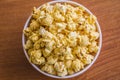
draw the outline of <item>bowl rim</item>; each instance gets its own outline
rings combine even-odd
[[[24,47],[25,43],[25,36],[23,32],[22,35],[22,44],[24,53],[27,59],[32,66],[39,72],[47,76],[54,78],[63,79],[67,78],[71,78],[82,74],[86,71],[94,64],[100,53],[102,45],[102,35],[100,26],[98,22],[98,20],[96,20],[96,25],[98,26],[96,26],[98,30],[99,34],[100,32],[99,43],[99,49],[94,58],[93,61],[89,64],[82,70],[73,74],[65,76],[60,77],[60,76],[53,75],[45,72],[40,69],[34,64],[30,62],[29,57]],[[73,1],[67,1],[63,0],[65,1],[61,0],[62,1],[54,1],[46,2],[50,4],[61,3],[66,3],[73,4],[74,5],[83,7],[89,14],[92,14],[92,12],[87,8],[81,4]],[[32,16],[33,15],[30,15],[25,24],[23,30],[27,28],[29,23]],[[41,5],[37,8],[39,9],[42,5],[46,4],[45,3]]]

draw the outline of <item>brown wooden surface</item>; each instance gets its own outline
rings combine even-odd
[[[37,7],[42,4],[51,0],[0,0],[0,80],[58,80],[43,75],[38,72],[30,65],[25,56],[23,52],[22,45],[21,37],[22,35],[22,30],[25,23],[31,12],[33,7],[35,6]],[[101,26],[102,31],[103,35],[103,42],[102,49],[101,53],[99,57],[95,63],[88,71],[81,75],[74,78],[68,79],[65,80],[120,80],[120,0],[74,0],[82,4],[91,10],[97,17]]]

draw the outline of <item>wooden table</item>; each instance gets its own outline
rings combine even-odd
[[[23,27],[32,10],[32,9],[35,5],[37,7],[42,4],[51,0],[0,0],[0,80],[58,80],[43,75],[38,72],[30,65],[25,56],[22,47],[22,43],[21,39]],[[93,66],[87,71],[83,74],[74,78],[64,80],[120,80],[120,0],[73,0],[75,1],[82,4],[91,10],[97,17],[101,26],[102,31],[103,35],[103,43],[101,53],[99,57]]]

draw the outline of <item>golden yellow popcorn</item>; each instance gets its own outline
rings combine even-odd
[[[74,57],[73,55],[69,53],[70,54],[66,54],[65,57],[66,60],[70,60],[71,58],[71,60],[75,58]]]
[[[84,35],[80,36],[79,44],[82,46],[88,46],[90,44],[89,39],[87,35]]]
[[[58,30],[56,26],[52,24],[53,25],[50,25],[48,29],[53,35],[57,35],[57,32]]]
[[[51,74],[54,74],[55,76],[56,73],[54,69],[53,65],[46,64],[40,69],[43,71],[47,72]]]
[[[92,25],[94,25],[96,18],[94,15],[90,15],[87,20],[88,20],[88,22]]]
[[[29,56],[32,56],[37,59],[41,58],[41,54],[42,56],[41,50],[33,50],[32,52],[31,50],[31,55]]]
[[[81,54],[86,54],[88,50],[88,48],[84,47],[82,47],[80,48]]]
[[[51,25],[53,21],[53,17],[49,14],[46,14],[45,16],[41,18],[41,17],[37,20],[42,24],[40,25],[47,26]]]
[[[78,59],[77,59],[73,61],[72,66],[72,67],[76,73],[77,72],[81,70],[82,69],[83,69],[84,64]]]
[[[67,39],[68,43],[70,47],[75,47],[77,44],[77,39],[71,38],[73,39]]]
[[[81,53],[81,47],[80,46],[76,46],[75,48],[74,46],[73,53],[73,54],[77,54]]]
[[[65,50],[64,54],[71,54],[71,48],[70,47],[66,47],[66,52]]]
[[[23,29],[23,33],[26,35],[24,36],[30,37],[28,36],[32,35],[32,31],[29,27],[24,30]]]
[[[34,47],[35,49],[39,49],[41,46],[39,43],[35,42]],[[42,42],[42,44],[43,44],[43,43]]]
[[[46,57],[50,55],[51,51],[48,49],[46,47],[44,51],[43,49],[43,56]]]
[[[77,22],[81,24],[85,24],[84,23],[86,19],[82,16],[81,17],[77,19]]]
[[[49,64],[53,64],[57,62],[58,58],[57,56],[49,56],[47,59],[47,63]]]
[[[68,29],[72,31],[76,30],[77,28],[77,24],[73,22],[68,22]]]
[[[57,72],[61,72],[64,71],[65,66],[63,62],[56,62],[54,65],[54,67]]]
[[[64,76],[68,74],[67,69],[65,67],[62,72],[58,72],[57,75],[60,76]]]
[[[91,39],[91,40],[95,40],[99,38],[99,33],[97,32],[92,32],[90,33]]]
[[[64,29],[66,28],[66,23],[56,23],[56,27],[58,27],[58,32],[60,32]]]
[[[64,61],[65,57],[61,55],[57,58],[59,59],[57,60]]]
[[[89,49],[89,53],[90,51],[92,54],[92,52],[96,53],[98,50],[97,42],[96,41],[92,41],[94,42],[91,42],[91,44],[88,49]]]
[[[54,47],[55,42],[53,41],[49,41],[51,42],[46,43],[45,47],[49,50],[52,51]]]
[[[56,2],[55,9],[59,11],[60,11],[64,16],[67,10],[66,6],[63,5],[59,3],[57,3]]]
[[[75,32],[70,32],[68,36],[70,39],[76,39],[78,36],[79,35]]]
[[[78,17],[77,13],[74,11],[73,10],[70,14],[71,18],[74,20],[76,20]]]
[[[33,11],[32,17],[35,19],[37,19],[40,15],[40,10],[35,8],[34,6]]]
[[[44,4],[41,9],[42,10],[47,12],[48,13],[53,13],[54,9],[53,11],[53,6],[49,4]]]
[[[68,12],[71,12],[75,10],[75,7],[71,6],[73,5],[65,4],[66,8],[67,8]]]
[[[73,50],[73,54],[76,55],[80,60],[82,58],[82,54],[86,53],[87,51],[87,50],[79,46],[76,46]]]
[[[57,3],[53,5],[47,4],[44,5],[39,9],[34,8],[33,10],[32,17],[28,26],[25,30],[23,30],[24,33],[26,37],[26,41],[25,46],[24,46],[27,52],[31,62],[36,65],[43,71],[50,74],[60,76],[64,76],[69,75],[82,70],[83,69],[92,62],[94,58],[94,54],[96,54],[99,48],[98,45],[99,34],[96,27],[96,23],[95,22],[96,18],[94,15],[90,14],[88,14],[86,10],[82,7],[78,6],[73,6],[67,3],[62,3],[64,4],[58,3]]]
[[[95,57],[89,54],[84,54],[83,57],[82,62],[85,64],[90,64],[94,58]]]
[[[39,59],[32,56],[31,57],[31,62],[33,62],[35,64],[40,65],[44,63],[45,63],[45,58],[44,57],[40,57]]]
[[[54,17],[55,21],[65,21],[65,17],[63,15],[62,17],[62,13],[61,15],[59,11],[57,11],[54,13]]]
[[[66,55],[64,56],[66,60],[73,59],[75,57],[73,55],[70,47],[67,47],[65,52],[62,54]]]
[[[29,49],[32,48],[33,44],[31,40],[27,40],[26,43],[25,47],[24,45],[25,49]]]
[[[72,60],[67,60],[65,63],[66,68],[71,68],[72,62]]]
[[[28,49],[28,55],[31,56],[32,54],[31,53],[35,50],[32,48],[30,49]]]
[[[70,75],[74,73],[75,73],[73,69],[71,68],[66,69],[68,70],[68,74]]]
[[[41,36],[47,38],[53,38],[54,37],[53,34],[45,30],[46,29],[42,27],[41,26],[39,31]]]
[[[39,38],[40,37],[36,34],[32,34],[29,38],[31,41],[36,42]]]
[[[32,31],[33,30],[39,29],[39,25],[40,26],[38,22],[34,20],[32,20],[29,27]]]

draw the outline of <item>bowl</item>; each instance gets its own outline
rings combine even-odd
[[[25,43],[25,36],[26,35],[22,34],[22,44],[25,55],[30,64],[39,72],[47,76],[54,78],[60,79],[71,78],[82,74],[86,71],[91,67],[98,57],[99,56],[102,44],[102,35],[101,31],[100,26],[97,20],[96,21],[96,26],[98,31],[100,35],[99,40],[99,45],[98,43],[99,49],[94,58],[92,62],[93,63],[91,63],[88,65],[82,70],[71,75],[69,75],[61,77],[54,75],[52,75],[48,73],[44,72],[41,70],[34,64],[30,62],[29,57],[27,53],[27,52],[24,47]],[[58,0],[60,1],[52,1],[47,3],[51,4],[60,3],[64,3],[64,2],[69,4],[83,7],[89,14],[92,14],[92,12],[88,9],[82,5],[76,2],[72,1]],[[25,29],[27,28],[31,18],[31,15],[27,20],[24,26],[24,30]],[[42,5],[38,8],[39,9]]]

